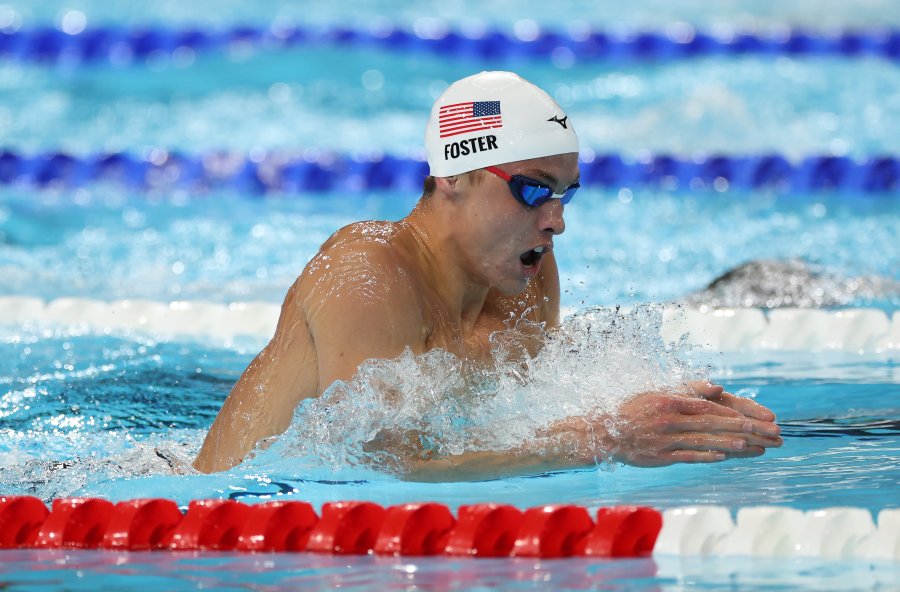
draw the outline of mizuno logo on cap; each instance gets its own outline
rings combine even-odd
[[[561,120],[558,116],[554,116],[546,121],[551,122],[555,122],[561,125],[563,129],[567,129],[567,122],[566,124],[568,117],[564,116]]]

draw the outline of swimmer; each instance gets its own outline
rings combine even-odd
[[[223,471],[240,463],[260,441],[285,432],[301,399],[320,396],[334,381],[351,379],[361,363],[370,358],[392,359],[408,348],[417,355],[439,347],[469,361],[491,363],[490,334],[508,329],[506,320],[519,317],[551,330],[560,322],[560,286],[552,239],[564,231],[564,208],[579,188],[578,141],[573,125],[561,108],[542,90],[510,72],[484,72],[455,82],[437,99],[427,125],[425,141],[430,172],[420,199],[408,216],[397,222],[359,222],[340,229],[325,242],[287,293],[274,337],[247,368],[230,393],[208,433],[194,465],[201,472]],[[504,476],[594,465],[598,438],[614,461],[640,466],[661,466],[679,462],[698,463],[759,455],[782,442],[771,410],[708,383],[694,383],[674,390],[638,394],[619,407],[617,434],[611,435],[602,420],[573,417],[547,428],[566,447],[559,454],[522,447],[504,452],[482,452],[418,460],[405,477],[424,480],[472,479]],[[540,334],[532,335],[532,355],[540,349]]]
[[[730,270],[715,279],[704,289],[687,295],[684,300],[692,306],[705,306],[715,308],[755,307],[762,308],[796,307],[801,308],[819,308],[849,305],[855,301],[895,298],[900,297],[900,281],[876,275],[856,276],[844,276],[800,259],[778,260],[750,260]]]

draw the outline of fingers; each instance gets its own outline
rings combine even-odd
[[[747,445],[762,448],[768,448],[779,447],[783,445],[783,439],[777,436],[773,437],[765,436],[754,434],[750,434],[743,437]]]
[[[711,463],[733,458],[749,458],[763,455],[766,449],[783,445],[779,427],[774,422],[774,413],[753,401],[724,392],[721,386],[702,381],[688,384],[692,391],[649,392],[628,402],[624,414],[627,437],[619,436],[624,461],[639,466],[662,466],[678,462],[691,463]]]
[[[766,422],[775,422],[776,416],[772,411],[750,399],[733,395],[724,391],[723,387],[704,381],[693,381],[686,385],[695,395],[733,410],[747,417]]]
[[[753,447],[749,447],[743,451],[726,453],[709,451],[679,450],[667,451],[651,457],[647,457],[634,463],[639,466],[652,467],[666,466],[677,463],[688,463],[692,464],[721,462],[733,458],[749,458],[761,456],[764,452],[763,448]]]
[[[743,418],[745,416],[738,411],[726,406],[702,399],[680,398],[674,398],[673,403],[677,412],[687,415],[698,415],[703,414],[727,417]]]
[[[724,388],[706,381],[694,381],[687,384],[687,386],[693,394],[705,399],[710,400],[735,410],[746,416],[763,421],[774,421],[776,417],[772,411],[750,399],[736,396],[730,393],[724,392]]]
[[[737,411],[746,416],[763,421],[774,421],[776,417],[769,409],[745,397],[739,397],[724,391],[723,387],[706,381],[691,381],[686,386],[690,392],[699,397],[713,401]]]
[[[652,467],[661,467],[671,465],[677,463],[709,463],[720,462],[727,459],[728,455],[721,453],[717,453],[706,451],[697,451],[677,450],[653,455],[640,455],[634,458],[620,459],[633,466],[643,467],[647,468]]]
[[[776,416],[772,411],[750,399],[723,392],[722,394],[716,397],[712,398],[712,400],[722,405],[735,410],[748,417],[763,421],[771,422],[775,420]]]
[[[699,433],[684,433],[670,438],[667,443],[660,447],[657,454],[662,455],[680,450],[684,451],[722,453],[730,457],[758,456],[764,453],[765,449],[771,447],[776,447],[781,445],[780,439],[772,439],[749,435],[744,436],[722,435]]]
[[[728,458],[727,454],[710,452],[698,451],[676,450],[659,455],[657,460],[661,462],[659,466],[677,463],[711,463],[724,461]]]
[[[712,431],[748,434],[755,434],[769,439],[766,446],[780,446],[782,442],[780,438],[780,428],[771,421],[751,418],[734,409],[709,401],[701,399],[678,399],[674,401],[675,410],[685,416],[672,424],[681,426],[681,431],[703,431],[705,427],[710,427]],[[728,421],[721,421],[725,419],[736,419],[740,422]]]
[[[717,415],[682,415],[673,420],[669,421],[665,427],[666,433],[687,432],[700,432],[723,433],[730,432],[743,435],[753,433],[753,424],[751,420],[739,417],[724,417]]]
[[[779,446],[781,442],[780,433],[780,428],[776,423],[766,421],[750,420],[753,426],[752,433],[772,439],[779,440]]]
[[[750,444],[756,444],[768,446],[780,446],[782,442],[780,436],[780,427],[775,423],[750,419],[744,416],[732,417],[724,417],[720,415],[697,414],[695,415],[683,415],[667,421],[663,429],[667,433],[689,432],[730,433],[741,437]]]
[[[761,456],[765,453],[765,448],[757,446],[748,446],[745,450],[736,452],[729,453],[727,458],[749,458]]]
[[[704,452],[715,452],[728,453],[743,452],[747,447],[747,443],[745,439],[741,437],[701,433],[685,433],[671,438],[669,443],[662,449],[666,451],[684,450]]]
[[[698,396],[706,398],[709,397],[715,397],[721,395],[724,391],[723,387],[702,379],[701,381],[692,381],[687,383],[686,386],[689,392]]]

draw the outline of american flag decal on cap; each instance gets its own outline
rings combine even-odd
[[[502,128],[502,118],[500,108],[500,101],[478,101],[476,102],[468,102],[442,106],[439,111],[439,136],[443,138],[474,131],[486,129]]]

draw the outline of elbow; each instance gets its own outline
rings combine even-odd
[[[209,453],[205,450],[201,450],[193,464],[193,468],[199,472],[205,474],[209,474],[221,472],[232,468],[240,463],[243,459],[226,456],[219,456]]]

